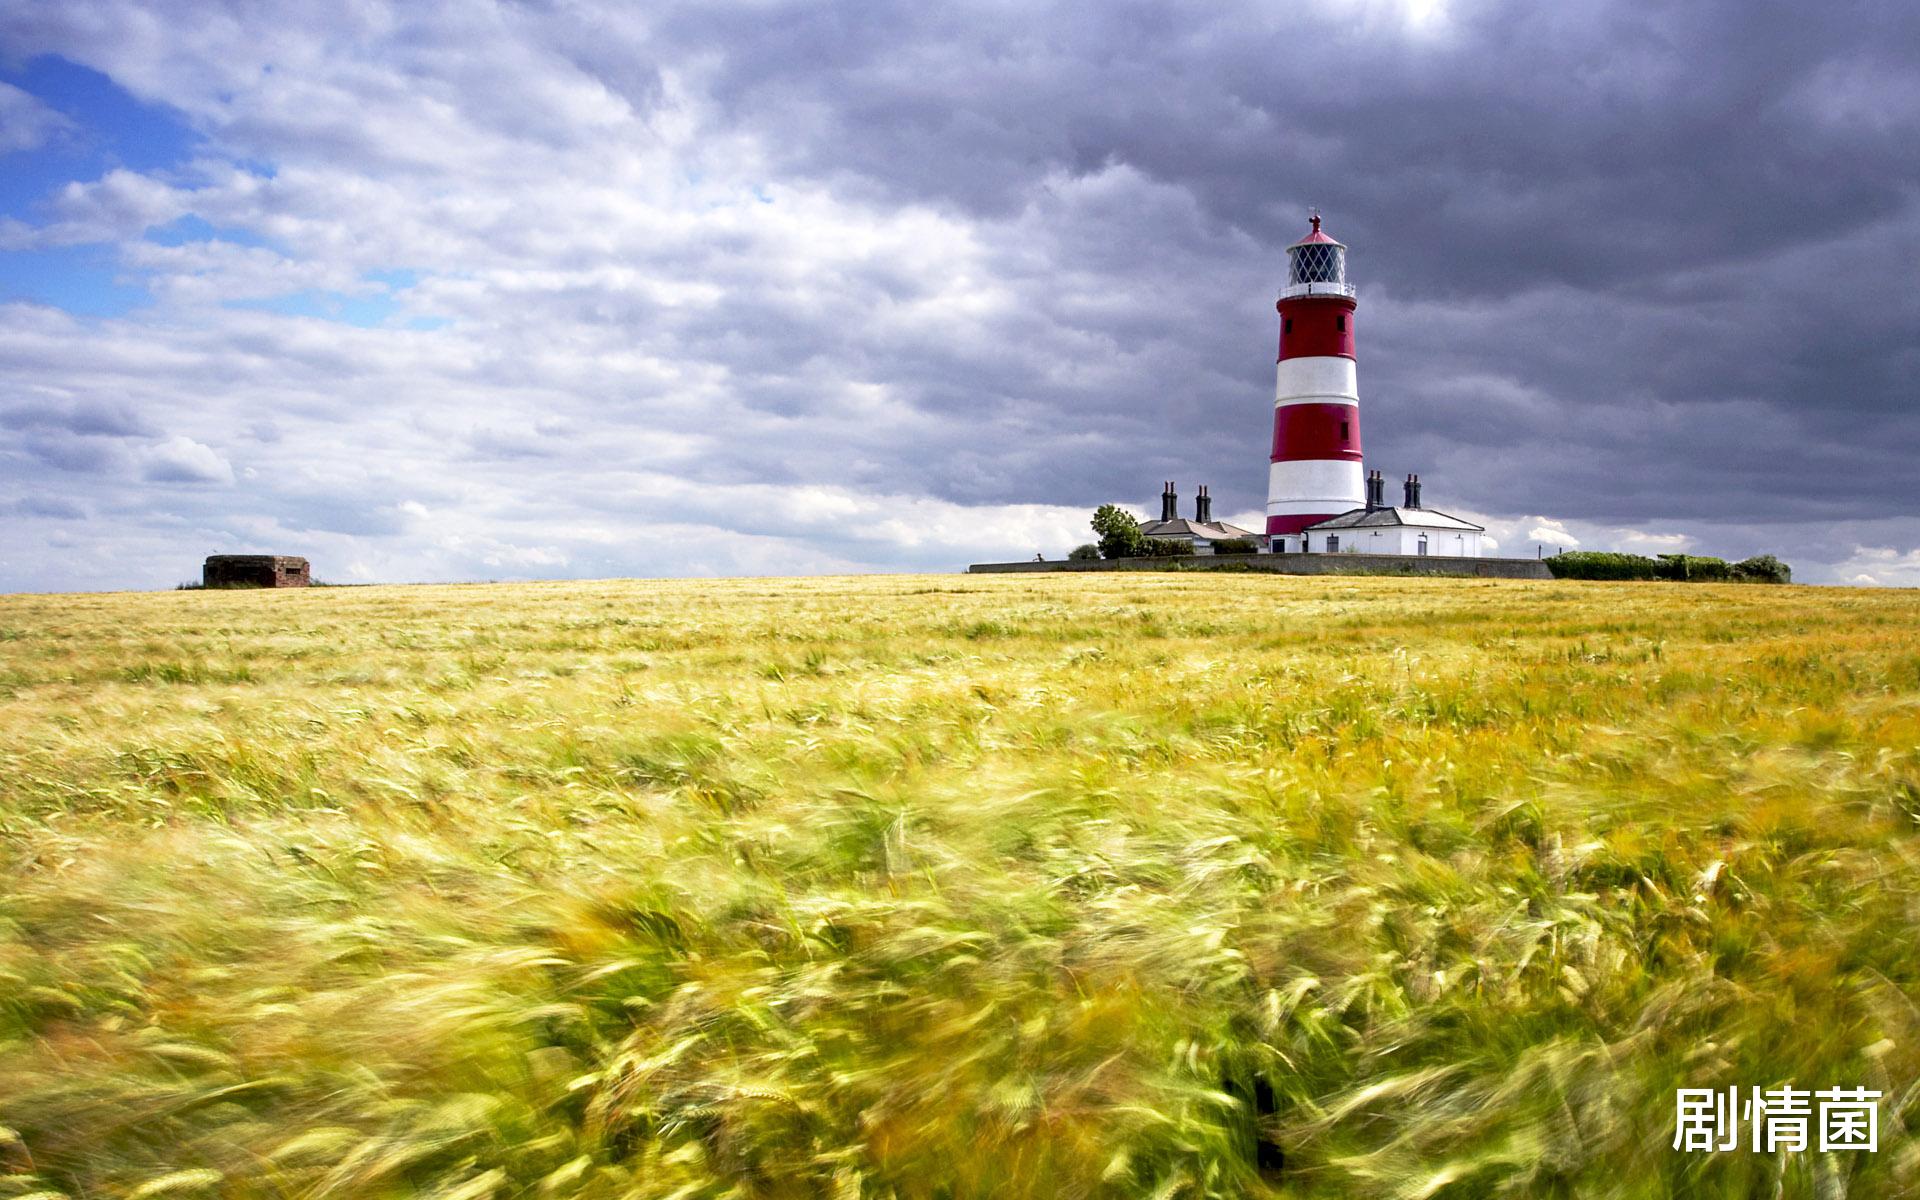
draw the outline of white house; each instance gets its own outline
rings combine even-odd
[[[1387,554],[1462,557],[1481,557],[1484,527],[1420,505],[1420,482],[1417,474],[1406,477],[1406,503],[1400,507],[1384,506],[1384,481],[1379,472],[1371,472],[1366,481],[1367,505],[1321,521],[1292,536],[1275,536],[1272,540],[1275,552]]]

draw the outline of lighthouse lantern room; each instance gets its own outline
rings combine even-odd
[[[1354,336],[1355,290],[1346,278],[1346,247],[1324,232],[1316,212],[1308,235],[1288,248],[1288,282],[1279,297],[1280,332],[1266,527],[1271,549],[1277,552],[1306,549],[1302,533],[1314,524],[1365,505]]]

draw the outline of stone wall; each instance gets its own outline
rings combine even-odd
[[[253,587],[261,588],[305,587],[311,585],[310,568],[307,558],[292,556],[253,555],[213,555],[206,559],[203,568],[203,586],[209,588]]]
[[[969,573],[1009,573],[1062,571],[1169,570],[1228,570],[1310,575],[1451,576],[1529,579],[1548,579],[1552,576],[1544,561],[1536,559],[1451,557],[1406,555],[1293,553],[1285,554],[1215,555],[1150,557],[1112,560],[987,563],[970,565]]]

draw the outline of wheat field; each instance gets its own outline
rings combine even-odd
[[[1920,595],[1797,587],[1135,574],[618,582],[0,597],[0,1196],[585,1198],[1338,1197],[1876,1197],[1920,1194],[1920,690]],[[1675,1088],[1788,1085],[1882,1090],[1877,1152],[1685,1153],[1673,1149]]]

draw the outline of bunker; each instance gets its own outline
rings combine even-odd
[[[206,558],[203,569],[203,587],[210,588],[257,587],[265,588],[307,587],[311,582],[309,561],[303,557],[266,555],[213,555]]]

